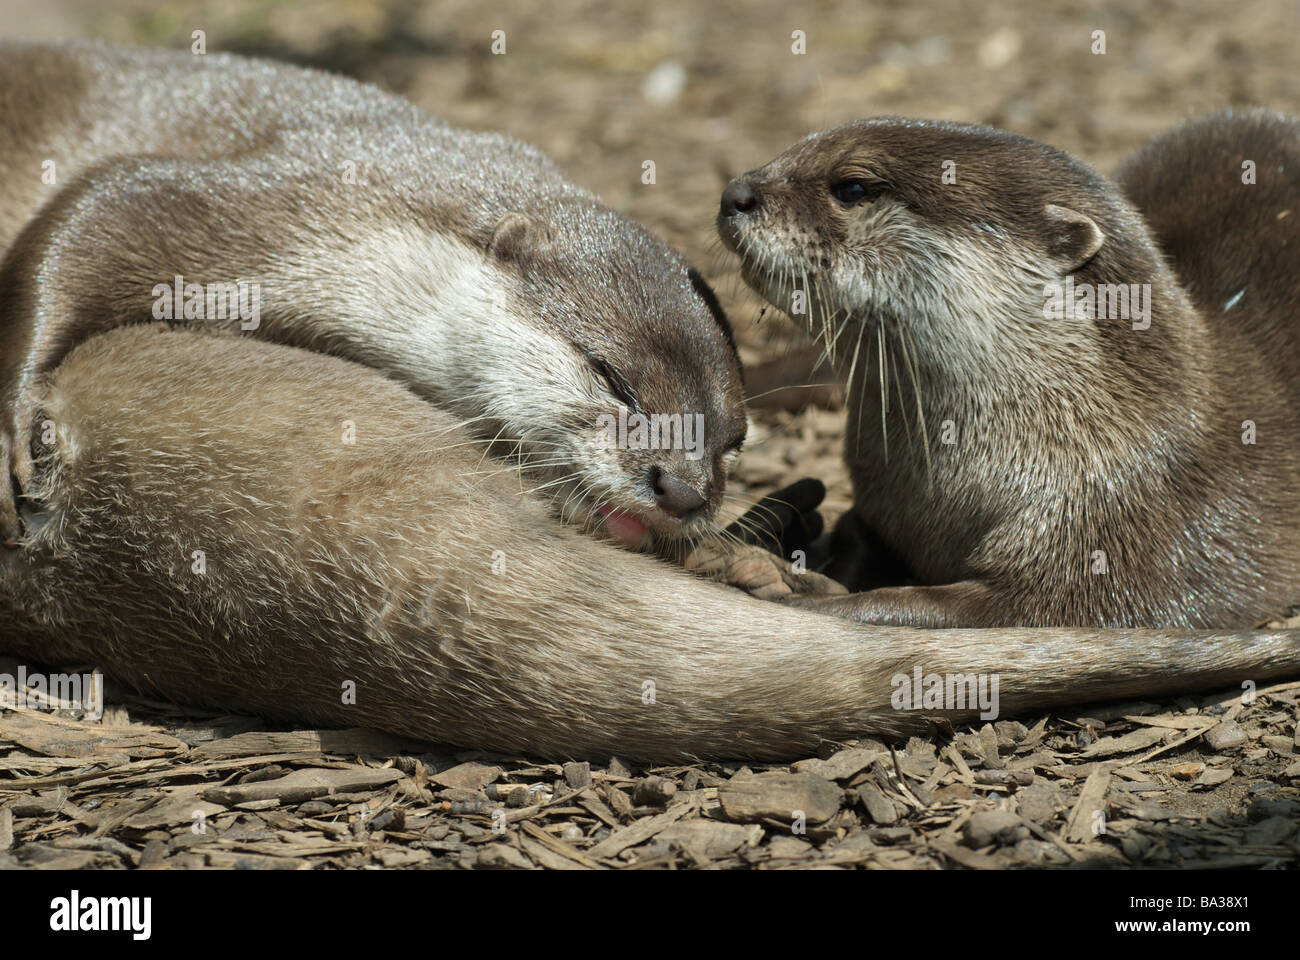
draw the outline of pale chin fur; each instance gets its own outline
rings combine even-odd
[[[515,274],[479,250],[447,234],[375,224],[351,249],[341,252],[342,262],[362,264],[375,280],[353,288],[343,276],[329,293],[328,309],[319,309],[320,325],[324,336],[368,339],[372,342],[421,340],[425,350],[387,350],[394,373],[407,382],[439,385],[426,391],[426,398],[457,413],[487,438],[516,448],[525,488],[551,498],[561,519],[597,531],[607,528],[599,509],[606,506],[636,517],[647,526],[647,537],[639,544],[612,536],[627,547],[649,549],[657,539],[677,540],[699,535],[701,522],[681,524],[663,514],[607,451],[600,449],[597,416],[610,406],[586,363],[573,348],[527,317]],[[293,299],[309,311],[322,295],[312,285],[298,284]],[[591,422],[590,437],[575,437],[569,423]],[[372,295],[376,287],[391,294],[380,303]],[[281,282],[292,289],[296,278],[291,271]]]
[[[769,303],[790,315],[813,338],[827,344],[830,358],[842,372],[850,366],[859,333],[865,328],[898,326],[931,356],[958,357],[974,376],[982,368],[985,376],[991,365],[1020,367],[1042,349],[1070,340],[1072,349],[1087,348],[1087,339],[1063,338],[1059,327],[1051,331],[1042,315],[1042,284],[1061,280],[1051,266],[1033,258],[1027,250],[1016,256],[1012,245],[989,224],[972,224],[970,228],[990,235],[990,240],[945,236],[923,224],[903,205],[885,198],[854,221],[847,241],[854,253],[836,255],[829,271],[812,272],[795,238],[789,237],[771,217],[740,227],[731,245],[741,258],[743,278]],[[804,290],[809,300],[802,316],[790,312],[795,290]],[[1025,335],[1042,328],[1046,339]],[[938,282],[916,284],[918,275]]]

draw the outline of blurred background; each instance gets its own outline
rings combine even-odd
[[[543,147],[577,181],[681,248],[713,281],[736,326],[747,364],[784,353],[794,341],[785,322],[744,291],[711,230],[719,193],[730,176],[758,165],[809,132],[853,119],[889,113],[988,123],[1052,143],[1107,171],[1148,136],[1191,113],[1242,103],[1300,111],[1300,0],[1156,0],[1136,3],[1024,0],[1000,3],[818,0],[709,0],[506,2],[499,0],[163,0],[0,0],[0,37],[87,40],[188,49],[192,31],[205,30],[207,49],[263,55],[339,71],[404,94],[429,111],[461,126],[500,130]],[[847,503],[848,490],[839,463],[841,413],[824,406],[797,412],[769,409],[756,412],[757,429],[743,461],[742,486],[756,492],[812,472],[831,481],[830,513]],[[506,55],[491,54],[492,31],[505,30]],[[641,184],[642,162],[656,161],[656,184]],[[804,31],[807,53],[792,53],[792,32]],[[1097,30],[1105,33],[1105,54],[1093,53]]]

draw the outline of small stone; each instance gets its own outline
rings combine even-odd
[[[1289,800],[1277,800],[1260,797],[1251,801],[1247,809],[1248,817],[1252,822],[1258,822],[1271,817],[1283,817],[1293,820],[1300,820],[1300,802]]]
[[[1017,815],[1006,810],[979,811],[972,815],[963,828],[968,847],[979,848],[991,845],[1013,845],[1030,836],[1028,830]]]
[[[166,845],[162,840],[154,839],[148,841],[141,852],[138,864],[138,869],[156,869],[162,866],[166,858]]]
[[[1041,780],[1020,791],[1018,795],[1020,815],[1033,823],[1043,824],[1055,819],[1065,806],[1059,788],[1054,784]]]
[[[812,855],[814,847],[807,842],[794,836],[776,836],[768,843],[768,852],[771,857],[777,859],[803,859]]]
[[[1135,832],[1130,832],[1121,839],[1121,848],[1128,861],[1141,861],[1153,845],[1152,840],[1143,833]]]
[[[914,832],[910,827],[902,826],[900,827],[885,827],[873,828],[868,831],[869,838],[882,845],[890,845],[905,842],[914,838]]]
[[[485,845],[478,849],[475,867],[481,869],[530,869],[534,866],[520,851],[505,843],[498,842]]]
[[[657,107],[667,106],[679,99],[686,85],[687,79],[686,67],[680,60],[669,59],[660,63],[646,76],[642,86],[642,95],[648,102]]]
[[[1232,768],[1222,767],[1207,767],[1194,783],[1198,786],[1216,786],[1232,778],[1233,772]]]
[[[1006,747],[1014,747],[1028,737],[1028,728],[1022,723],[1015,721],[997,721],[994,726],[1000,745]]]
[[[1047,862],[1059,849],[1053,844],[1030,837],[1019,841],[1012,852],[1013,861],[1023,864],[1033,864]]]
[[[1220,752],[1240,746],[1247,742],[1247,735],[1241,726],[1234,721],[1224,721],[1213,727],[1204,734],[1203,738],[1213,751]]]

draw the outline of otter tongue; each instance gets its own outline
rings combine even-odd
[[[601,507],[596,509],[602,516],[608,533],[613,539],[627,547],[639,547],[646,536],[647,528],[645,524],[634,515],[616,509]]]

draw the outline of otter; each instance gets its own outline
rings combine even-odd
[[[97,332],[134,322],[163,320],[239,330],[249,336],[335,354],[378,368],[462,420],[474,436],[528,465],[528,483],[549,486],[562,517],[630,546],[682,551],[712,530],[726,480],[747,431],[739,362],[727,320],[706,282],[678,253],[565,178],[541,151],[500,135],[457,130],[425,115],[405,100],[349,79],[240,57],[101,47],[2,44],[0,65],[0,333],[0,537],[11,549],[21,543],[32,478],[30,411],[45,379],[73,347]],[[701,428],[651,445],[613,442],[599,424],[633,415]],[[104,353],[104,378],[121,377],[116,355]]]
[[[1300,631],[1259,632],[1065,629],[935,630],[864,625],[751,597],[555,521],[548,494],[521,483],[517,465],[487,461],[472,426],[374,369],[328,355],[229,333],[146,324],[113,329],[77,346],[43,382],[28,429],[35,442],[25,549],[0,552],[0,643],[14,653],[50,664],[95,664],[150,696],[329,726],[368,726],[412,738],[555,758],[622,757],[653,762],[708,757],[786,760],[853,736],[925,734],[933,722],[973,719],[981,709],[973,703],[902,710],[894,695],[915,673],[998,677],[1000,714],[1099,697],[1147,696],[1300,671]]]
[[[787,311],[805,297],[801,318],[823,341],[849,394],[845,455],[854,486],[854,507],[834,530],[824,571],[854,591],[846,596],[793,598],[791,603],[865,622],[936,627],[1066,626],[1247,627],[1300,600],[1300,146],[1300,121],[1272,111],[1233,110],[1188,122],[1154,139],[1122,167],[1114,183],[1063,151],[988,127],[888,117],[852,123],[811,136],[725,187],[716,225],[751,287]]]

